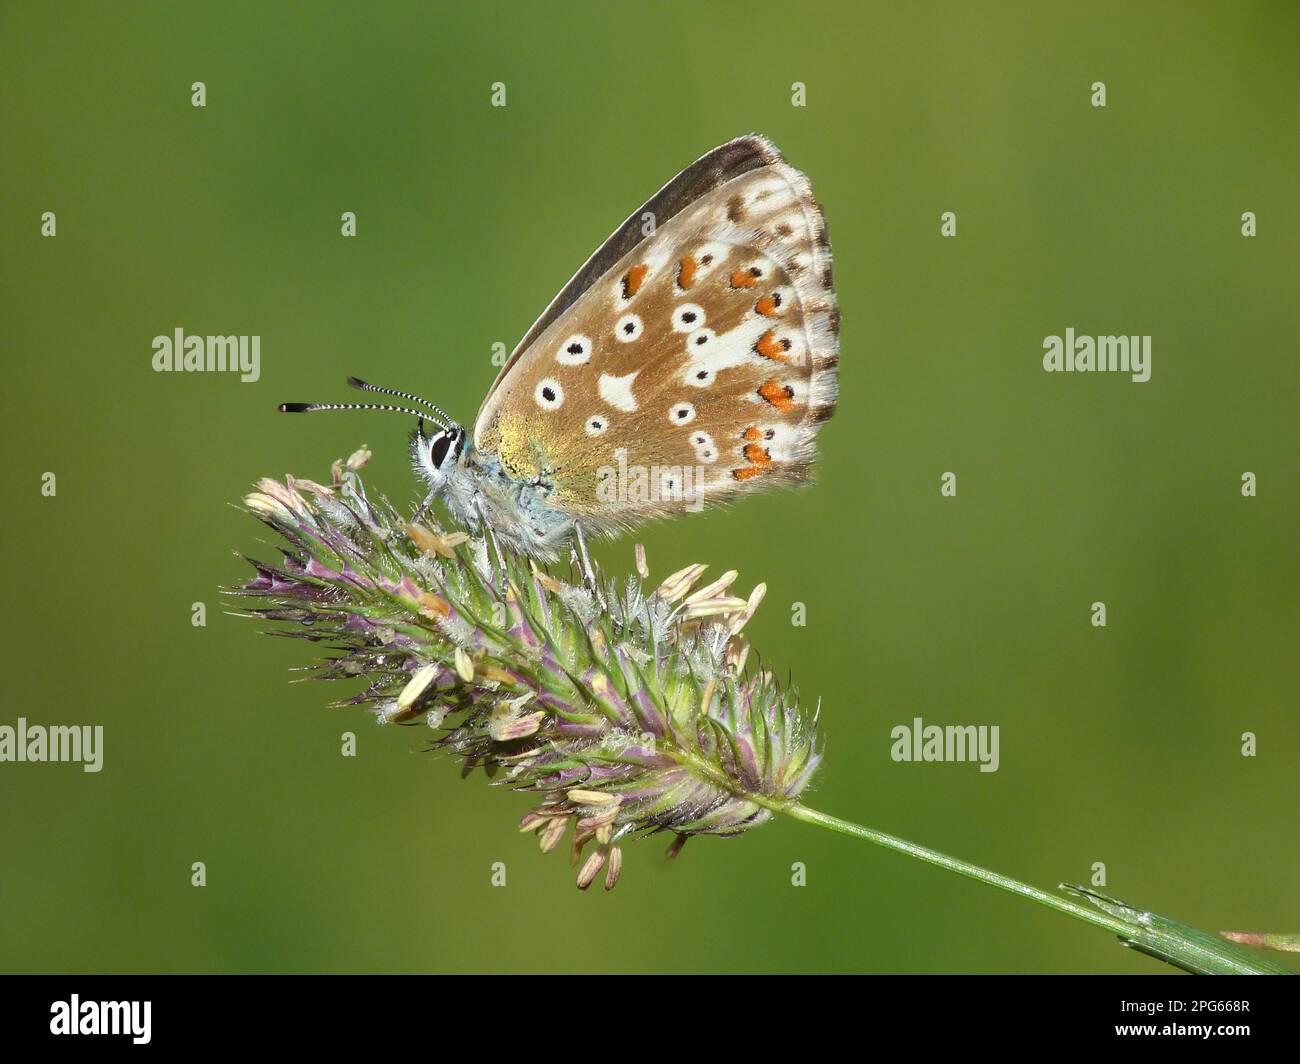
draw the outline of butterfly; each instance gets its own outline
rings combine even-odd
[[[377,408],[417,417],[410,457],[429,489],[416,520],[440,497],[457,523],[527,555],[550,561],[572,546],[588,572],[586,534],[614,536],[640,523],[729,500],[744,493],[806,479],[815,455],[815,436],[836,407],[839,320],[826,226],[806,176],[786,163],[769,139],[751,134],[722,144],[691,164],[623,222],[574,275],[519,342],[486,396],[471,433],[430,402],[410,393],[348,378],[354,388],[407,400],[415,406],[374,403],[287,403],[282,412]]]

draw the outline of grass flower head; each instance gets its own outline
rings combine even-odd
[[[369,500],[359,473],[370,453],[363,450],[333,468],[330,485],[293,478],[260,481],[244,505],[284,541],[277,564],[252,561],[256,577],[235,591],[256,600],[245,614],[289,625],[276,632],[317,642],[334,651],[313,669],[320,678],[360,680],[364,689],[335,705],[367,705],[387,724],[427,723],[438,731],[433,745],[508,787],[538,794],[538,804],[520,823],[548,853],[567,838],[580,889],[602,877],[607,890],[617,882],[623,861],[619,842],[636,833],[674,832],[673,855],[691,835],[737,836],[801,794],[818,764],[814,720],[768,671],[750,667],[743,629],[762,599],[763,584],[746,596],[734,595],[735,571],[703,585],[705,565],[690,565],[649,589],[644,550],[636,549],[637,573],[623,584],[598,576],[596,590],[516,556],[498,557],[484,539],[431,523],[408,525],[386,500]]]

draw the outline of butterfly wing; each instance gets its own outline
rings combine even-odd
[[[805,177],[784,162],[772,143],[752,135],[722,145],[682,172],[625,222],[581,269],[527,334],[490,391],[474,427],[476,447],[497,454],[509,474],[554,485],[549,500],[595,530],[614,531],[654,517],[805,477],[814,456],[816,431],[835,409],[839,317],[832,284],[830,248],[822,215]],[[642,231],[644,213],[652,212],[658,225],[648,237]]]

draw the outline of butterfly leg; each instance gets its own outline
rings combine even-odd
[[[573,526],[576,551],[584,584],[588,590],[602,607],[607,607],[599,588],[595,572],[591,562],[585,538],[581,524],[575,521]]]
[[[411,524],[419,524],[427,513],[438,495],[438,491],[432,491],[426,497],[414,514],[411,519]]]
[[[480,519],[480,523],[491,549],[491,553],[496,569],[496,588],[500,597],[504,599],[506,594],[507,574],[505,563],[498,540],[492,527],[486,518],[481,498],[475,500]]]

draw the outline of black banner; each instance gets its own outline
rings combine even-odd
[[[678,1037],[696,1053],[701,1037],[735,1048],[754,1042],[766,1052],[817,1054],[827,1049],[826,1036],[842,1035],[868,1052],[878,1044],[995,1049],[1164,1043],[1166,1048],[1203,1044],[1219,1052],[1268,1048],[1294,1032],[1294,987],[1287,980],[1165,977],[915,977],[311,976],[58,976],[3,976],[0,1011],[7,1049],[76,1046],[94,1052],[109,1045],[143,1052],[194,1047],[206,1050],[289,1047],[300,1051],[390,1050],[407,1042],[438,1055],[477,1042],[480,1052],[566,1053],[604,1041],[603,1055],[612,1055],[628,1034],[641,1030],[646,1046],[660,1040],[667,1051]]]

